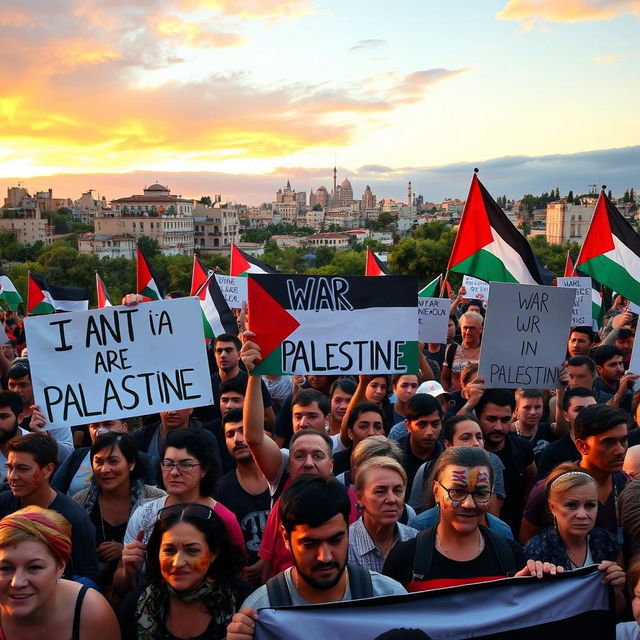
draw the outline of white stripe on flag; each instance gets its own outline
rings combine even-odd
[[[521,256],[492,228],[493,242],[482,248],[491,253],[502,261],[507,271],[521,284],[538,284],[532,277],[528,269]]]

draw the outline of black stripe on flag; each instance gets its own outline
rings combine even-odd
[[[418,282],[417,277],[392,275],[381,278],[362,276],[322,276],[249,274],[248,278],[254,278],[259,285],[285,309],[292,310],[300,309],[319,310],[342,310],[347,304],[353,309],[363,309],[385,307],[416,307],[417,301]]]
[[[623,217],[619,211],[604,193],[602,194],[605,199],[606,209],[612,234],[616,236],[619,240],[635,254],[640,256],[640,237],[635,231],[627,219]],[[637,278],[640,276],[640,274],[632,274]]]
[[[218,313],[219,318],[226,334],[238,335],[238,326],[232,311],[230,309],[226,300],[214,275],[210,275],[208,287],[210,296],[215,307]]]
[[[506,243],[513,248],[516,253],[520,256],[532,277],[539,284],[546,284],[538,267],[538,263],[528,242],[524,236],[517,230],[480,181],[478,181],[479,187],[481,191],[486,212],[491,226]]]
[[[63,301],[80,301],[89,300],[89,289],[82,287],[64,287],[51,285],[41,276],[31,273],[31,277],[41,290],[49,292],[54,300]]]

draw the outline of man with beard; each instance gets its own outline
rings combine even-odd
[[[598,375],[594,383],[594,387],[599,402],[605,402],[611,406],[618,407],[630,414],[633,392],[633,384],[640,376],[629,372],[625,372],[622,351],[614,346],[604,344],[593,351],[593,357]]]
[[[227,630],[227,640],[247,640],[253,637],[259,609],[273,606],[314,604],[367,597],[407,593],[405,589],[395,580],[361,567],[347,564],[350,502],[346,487],[332,478],[300,476],[286,489],[280,500],[279,509],[286,543],[293,557],[294,565],[275,576],[246,599],[240,611],[235,614]]]
[[[215,498],[227,507],[236,515],[245,540],[248,560],[248,564],[243,576],[246,581],[256,586],[260,583],[262,561],[258,555],[263,533],[271,506],[271,499],[267,481],[255,462],[243,434],[242,409],[237,408],[229,410],[222,419],[226,448],[236,464],[236,468],[224,475],[218,484]]]
[[[515,409],[515,399],[512,392],[502,389],[489,389],[484,392],[475,409],[481,428],[485,444],[485,449],[497,455],[504,465],[504,480],[506,495],[500,514],[501,519],[509,525],[517,539],[525,501],[535,481],[536,469],[533,450],[529,442],[512,432],[512,416]]]

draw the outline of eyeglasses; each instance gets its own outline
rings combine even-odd
[[[461,503],[465,501],[468,495],[471,495],[475,504],[481,505],[486,504],[490,501],[493,491],[484,489],[470,492],[465,489],[453,488],[447,488],[438,481],[436,481],[445,491],[451,501],[455,501]]]
[[[171,470],[176,467],[180,472],[190,472],[194,467],[201,466],[200,463],[194,463],[186,460],[175,462],[173,460],[165,459],[160,462],[161,468],[167,470]]]
[[[180,515],[181,522],[185,516],[204,520],[208,520],[212,517],[213,511],[211,508],[205,505],[189,503],[182,503],[164,507],[158,510],[157,520],[163,520],[174,515]]]

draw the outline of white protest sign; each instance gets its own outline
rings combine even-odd
[[[566,353],[566,345],[575,297],[574,290],[559,287],[498,283],[493,282],[483,335],[478,377],[484,378],[486,387],[551,389],[559,387],[558,374]]]
[[[0,325],[0,343],[5,343],[10,340],[9,339],[5,332],[4,328],[3,327],[1,323]]]
[[[247,277],[230,276],[223,274],[216,274],[215,277],[226,301],[230,308],[242,308],[243,304],[247,302]]]
[[[466,275],[464,274],[462,284],[466,291],[465,298],[470,299],[485,301],[489,299],[490,285],[489,283],[483,280]]]
[[[629,368],[630,372],[637,375],[640,375],[640,339],[636,336],[633,347]]]
[[[25,323],[35,400],[45,414],[48,424],[58,427],[147,414],[172,409],[182,409],[210,405],[213,401],[200,307],[197,297],[187,297],[146,303],[130,307],[118,306],[73,313],[55,314],[27,317]]]
[[[451,301],[446,298],[438,298],[422,297],[418,296],[418,339],[420,342],[433,343],[446,343],[449,315]]]
[[[557,277],[557,287],[570,288],[575,289],[575,298],[571,323],[572,326],[591,326],[592,322],[592,298],[591,294],[592,284],[590,277]]]

